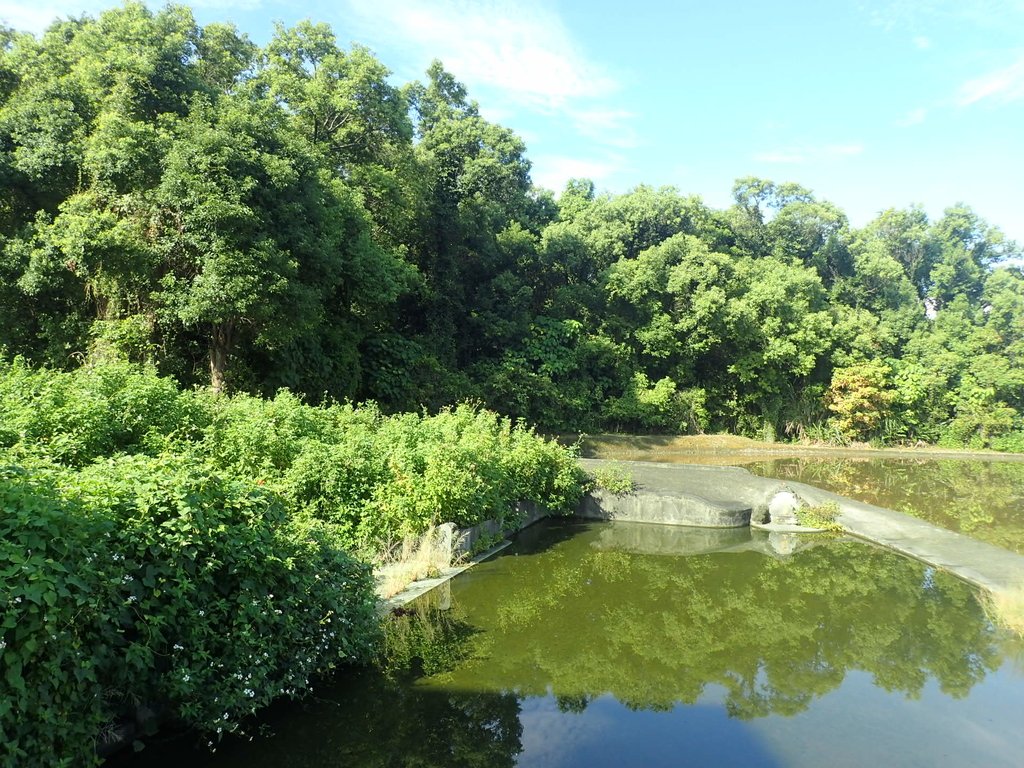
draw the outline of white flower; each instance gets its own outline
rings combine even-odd
[[[182,681],[185,682],[189,682],[190,680],[190,676],[187,672],[182,675]]]

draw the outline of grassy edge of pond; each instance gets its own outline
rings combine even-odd
[[[945,459],[963,459],[1020,462],[1024,464],[1024,453],[1001,452],[988,449],[949,448],[935,445],[897,446],[876,447],[866,444],[840,446],[821,443],[796,443],[766,442],[732,434],[696,435],[636,435],[609,433],[600,434],[560,435],[555,439],[564,444],[571,445],[578,443],[584,458],[658,461],[659,454],[667,457],[692,455],[712,458],[719,455],[730,460],[741,459],[746,463],[781,455],[794,456],[805,454],[809,457],[832,456],[855,458],[918,458],[926,460]],[[634,458],[632,454],[642,455],[646,458]]]

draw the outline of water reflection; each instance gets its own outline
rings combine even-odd
[[[465,662],[430,682],[459,689],[515,691],[519,696],[553,695],[564,706],[578,711],[587,701],[606,693],[634,710],[667,710],[679,704],[695,704],[710,684],[725,690],[724,705],[731,717],[750,718],[803,712],[814,699],[838,687],[849,670],[867,671],[881,688],[915,697],[932,678],[947,695],[963,696],[1001,662],[996,633],[983,616],[971,588],[956,579],[890,553],[855,541],[834,541],[825,546],[806,546],[786,556],[777,554],[766,535],[748,532],[744,543],[735,532],[722,552],[674,557],[663,543],[653,555],[643,537],[660,529],[638,525],[563,525],[582,529],[577,537],[540,553],[540,532],[524,539],[510,556],[459,581],[452,598],[473,608],[472,620],[478,631],[466,641],[472,648]],[[676,529],[683,553],[693,550]]]
[[[925,460],[887,458],[858,459],[784,458],[745,464],[747,469],[762,476],[797,480],[873,504],[903,511],[948,529],[961,532],[1020,553],[1024,553],[1024,463],[953,459]]]
[[[226,742],[216,755],[152,746],[137,765],[300,766],[435,766],[743,764],[763,766],[837,764],[828,750],[838,750],[848,764],[1012,764],[1024,744],[1011,722],[1024,704],[1020,683],[1000,671],[1003,638],[984,618],[970,586],[869,544],[818,536],[781,547],[759,531],[687,531],[653,526],[565,521],[539,525],[524,532],[513,546],[393,618],[380,670],[342,678],[303,705],[272,710],[262,727],[273,735],[253,742]]]

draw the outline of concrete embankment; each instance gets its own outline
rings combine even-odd
[[[582,459],[581,464],[589,472],[611,467],[628,472],[635,486],[631,493],[618,495],[597,489],[586,495],[577,510],[577,516],[589,519],[613,520],[705,529],[707,541],[689,536],[681,543],[653,528],[644,541],[607,543],[647,552],[665,549],[674,553],[755,549],[784,554],[803,546],[797,542],[799,528],[772,520],[773,501],[790,495],[812,507],[832,503],[839,507],[838,523],[849,533],[952,573],[974,585],[993,592],[1024,588],[1024,556],[948,530],[899,512],[866,504],[802,483],[760,477],[739,467]],[[399,594],[380,603],[383,611],[406,603],[509,545],[500,539],[546,516],[542,509],[523,504],[511,532],[503,521],[490,521],[462,532],[449,523],[443,527],[454,561],[482,543],[499,542],[491,549],[470,561],[445,570],[435,578],[418,581]],[[749,528],[753,525],[769,533],[751,537]]]
[[[950,572],[975,585],[994,592],[1024,587],[1024,556],[933,525],[903,513],[870,505],[801,483],[762,478],[740,468],[637,462],[613,462],[587,458],[580,463],[590,472],[612,465],[629,472],[635,484],[633,494],[618,496],[604,492],[593,493],[580,508],[583,516],[602,519],[642,521],[668,524],[725,527],[746,524],[741,519],[770,522],[769,508],[778,494],[791,493],[811,507],[835,502],[839,509],[838,521],[849,533]]]

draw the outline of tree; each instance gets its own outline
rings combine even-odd
[[[324,176],[304,149],[304,142],[290,133],[284,114],[273,103],[223,97],[216,107],[195,107],[167,155],[165,172],[158,189],[159,227],[156,243],[164,265],[160,288],[154,295],[162,322],[207,330],[211,382],[215,390],[224,388],[229,359],[241,336],[261,347],[280,348],[297,337],[314,332],[323,319],[327,302],[338,302],[343,312],[356,314],[362,309],[393,301],[403,282],[403,269],[396,259],[373,245],[354,198],[347,194],[343,185]]]
[[[849,440],[864,440],[873,436],[880,426],[882,419],[894,397],[887,383],[889,372],[886,366],[879,361],[873,361],[846,368],[839,368],[835,370],[826,396],[829,410],[834,414],[833,421],[839,433]]]

